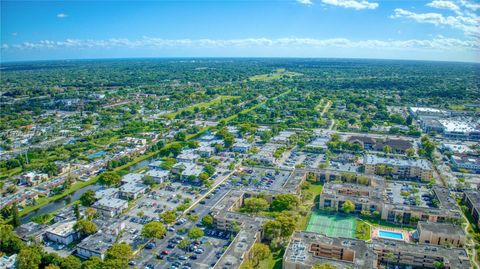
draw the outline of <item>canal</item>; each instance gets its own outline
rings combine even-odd
[[[51,213],[59,209],[60,209],[74,201],[79,199],[83,193],[84,193],[88,190],[92,190],[96,191],[102,188],[102,186],[98,184],[92,184],[79,189],[73,193],[62,198],[58,200],[52,202],[36,210],[29,213],[21,218],[21,223],[25,223],[29,222],[32,217],[45,214]]]

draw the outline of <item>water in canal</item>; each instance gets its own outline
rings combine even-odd
[[[103,187],[102,186],[98,184],[93,184],[84,187],[67,196],[56,201],[50,203],[36,210],[29,213],[21,218],[21,222],[24,223],[28,222],[32,217],[44,214],[51,213],[80,198],[82,194],[86,192],[88,190],[92,190],[96,191]]]

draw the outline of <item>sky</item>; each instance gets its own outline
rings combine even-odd
[[[41,0],[33,1],[1,0],[0,62],[39,60],[148,57],[305,57],[405,59],[480,62],[480,0],[475,0],[301,0],[255,0],[115,1],[110,0],[96,1],[49,1]]]

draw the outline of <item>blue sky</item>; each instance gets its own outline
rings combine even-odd
[[[471,0],[434,0],[428,1],[412,0],[392,1],[358,0],[306,0],[252,1],[242,0],[192,1],[15,1],[1,0],[1,61],[91,58],[162,57],[333,57],[443,60],[480,62],[480,2]]]

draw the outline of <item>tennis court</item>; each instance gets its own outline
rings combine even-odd
[[[356,224],[355,217],[324,213],[313,210],[309,218],[306,230],[310,232],[314,232],[324,234],[328,236],[336,237],[355,238],[355,234]]]

